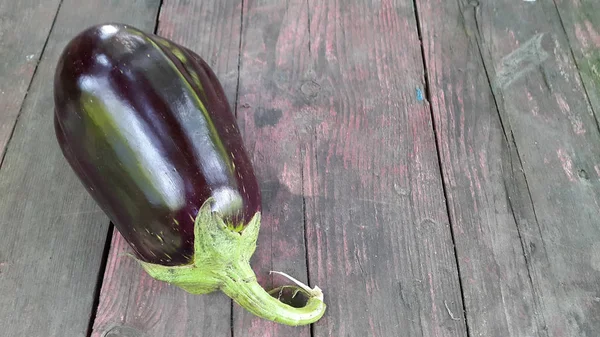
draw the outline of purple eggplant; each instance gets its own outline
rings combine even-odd
[[[133,249],[135,258],[149,275],[158,280],[168,282],[194,294],[205,294],[220,289],[239,304],[258,316],[287,325],[309,324],[321,318],[326,308],[321,290],[317,287],[311,289],[299,282],[297,288],[308,296],[307,302],[300,308],[290,306],[269,295],[257,282],[248,260],[255,250],[261,215],[261,197],[259,187],[234,117],[217,77],[202,58],[190,50],[167,39],[121,24],[105,24],[91,27],[78,34],[68,43],[58,61],[54,81],[55,114],[54,123],[57,140],[65,158],[83,185]]]

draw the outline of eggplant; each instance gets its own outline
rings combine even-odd
[[[322,317],[326,308],[321,290],[317,287],[311,288],[291,278],[298,286],[291,286],[309,297],[303,307],[293,307],[273,297],[259,285],[249,261],[256,248],[261,216],[261,196],[259,186],[234,116],[218,79],[207,63],[196,53],[172,41],[124,24],[108,23],[90,27],[79,33],[67,44],[59,58],[54,77],[54,125],[56,138],[65,159],[85,188],[132,248],[134,257],[148,274],[157,280],[167,282],[196,295],[221,290],[240,305],[257,316],[287,325],[303,325],[313,323]]]

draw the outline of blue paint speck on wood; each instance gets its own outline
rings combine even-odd
[[[423,97],[423,93],[421,89],[420,88],[416,88],[416,96],[418,101],[423,101],[424,99]]]

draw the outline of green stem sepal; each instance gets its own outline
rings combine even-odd
[[[322,291],[317,287],[311,288],[291,278],[299,286],[298,290],[306,294],[309,298],[304,307],[297,308],[286,304],[271,295],[260,286],[250,265],[250,259],[255,250],[260,226],[261,215],[258,211],[241,232],[227,226],[219,214],[211,210],[208,200],[201,208],[195,220],[194,231],[194,255],[191,264],[176,266],[167,266],[150,263],[136,259],[150,276],[157,280],[162,281],[175,285],[192,294],[206,294],[220,289],[242,307],[259,317],[290,326],[306,325],[317,321],[322,317],[326,309]]]

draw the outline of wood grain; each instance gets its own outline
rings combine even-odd
[[[515,180],[522,178],[522,168],[509,129],[505,135],[475,35],[476,27],[467,18],[472,18],[476,10],[473,6],[460,7],[457,2],[438,0],[420,0],[416,2],[419,14],[430,95],[450,217],[453,226],[461,276],[469,331],[472,336],[544,336],[543,326],[538,322],[534,295],[535,287],[530,281],[525,255],[530,248],[522,246],[518,219],[509,196],[513,198],[514,189],[522,186],[515,185]]]
[[[148,28],[153,27],[158,1],[65,1],[59,12],[45,51],[33,80],[0,171],[0,223],[3,229],[0,241],[0,320],[4,336],[84,336],[88,328],[109,222],[85,191],[64,160],[55,140],[53,124],[53,101],[52,88],[54,68],[60,53],[70,38],[89,25],[106,20],[122,21]]]
[[[456,3],[423,0],[418,2],[431,86],[431,95],[460,267],[470,333],[474,335],[503,336],[595,336],[600,327],[599,274],[598,264],[600,229],[597,219],[600,215],[600,176],[596,169],[600,155],[600,135],[556,8],[553,2],[517,2],[505,0],[492,2],[460,1]],[[477,74],[486,71],[489,85]]]
[[[0,106],[3,110],[0,114],[0,165],[7,144],[9,140],[26,94],[58,9],[61,0],[27,0],[23,1],[1,0],[0,5],[0,59],[3,63],[0,67]]]
[[[154,280],[140,268],[138,263],[124,255],[132,252],[130,246],[116,230],[113,236],[100,296],[99,304],[93,327],[92,337],[124,336],[141,337],[163,336],[167,337],[190,336],[230,336],[230,303],[224,295],[214,294],[193,296],[176,287]]]
[[[245,144],[251,154],[263,197],[263,219],[256,252],[251,262],[260,284],[267,290],[290,282],[280,277],[268,275],[271,270],[284,272],[306,283],[308,279],[304,238],[304,202],[302,192],[302,141],[298,124],[302,109],[307,108],[300,91],[308,67],[308,22],[306,1],[290,1],[261,0],[257,1],[244,1],[240,70],[239,97],[237,106],[238,122],[244,133]],[[310,336],[310,326],[288,327],[257,318],[234,304],[233,321],[234,336],[251,337]]]
[[[555,0],[559,13],[562,25],[567,34],[569,45],[573,54],[578,70],[598,123],[600,123],[600,2],[591,0]]]
[[[311,133],[305,144],[303,193],[306,197],[308,257],[311,281],[324,289],[329,313],[314,326],[314,336],[467,336],[457,268],[444,196],[429,105],[424,99],[424,71],[413,1],[335,1],[309,0],[310,62],[301,60],[296,62],[310,64],[312,71],[304,73],[308,86],[298,88],[310,105],[297,111],[297,117]]]
[[[112,333],[118,336],[126,331],[134,336],[152,337],[207,336],[231,336],[231,301],[223,294],[218,292],[206,295],[191,295],[180,289],[152,279],[142,270],[138,264],[122,254],[133,251],[119,233],[115,231],[103,283],[97,315],[92,336],[102,336]],[[241,2],[231,1],[178,1],[163,1],[158,22],[158,35],[172,40],[196,52],[207,61],[222,83],[228,99],[233,106],[236,97],[241,16]]]

